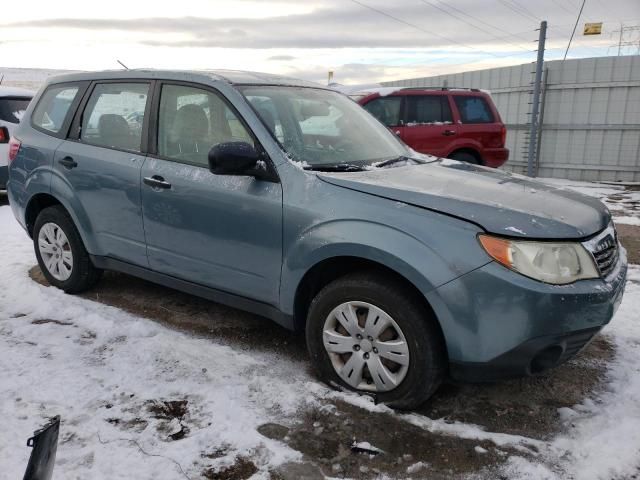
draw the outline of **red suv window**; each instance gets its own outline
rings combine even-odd
[[[398,96],[389,96],[376,98],[364,105],[364,108],[381,122],[388,127],[393,126],[397,126],[401,124],[401,115],[402,97]]]
[[[493,123],[495,120],[488,104],[483,97],[469,96],[454,96],[454,100],[458,109],[462,123],[472,124],[476,123]]]
[[[452,122],[452,115],[447,96],[437,95],[432,95],[418,96],[412,95],[406,97],[407,106],[406,125],[417,124],[429,124],[441,122],[443,123]]]

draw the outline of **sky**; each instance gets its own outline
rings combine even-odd
[[[181,0],[175,3],[152,0],[110,0],[106,2],[79,0],[24,0],[6,5],[0,18],[0,67],[93,70],[120,68],[117,59],[132,68],[207,69],[225,68],[272,72],[326,83],[328,71],[334,71],[334,81],[346,84],[376,82],[527,63],[535,60],[536,29],[544,18],[549,24],[546,59],[563,58],[582,0],[360,0],[282,0],[274,1],[242,0]],[[620,26],[640,25],[640,0],[587,0],[568,58],[617,55]],[[636,43],[622,49],[623,54],[637,53],[640,48],[640,29],[624,31],[623,41]],[[584,22],[604,22],[602,35],[585,37],[582,33]]]

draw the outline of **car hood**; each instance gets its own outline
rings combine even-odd
[[[320,179],[334,185],[410,204],[473,222],[489,232],[506,236],[536,239],[581,239],[592,235],[604,229],[610,221],[610,215],[607,209],[599,200],[569,190],[546,185],[519,175],[447,159],[439,159],[430,163],[387,168],[378,168],[360,172],[338,173],[317,173]]]

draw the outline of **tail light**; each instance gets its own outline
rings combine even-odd
[[[506,138],[507,130],[505,125],[504,124],[501,128],[501,147],[505,147],[504,146],[506,142]]]
[[[9,142],[10,136],[7,127],[0,127],[0,144],[5,144]]]
[[[9,163],[10,163],[16,158],[21,146],[21,141],[17,139],[14,137],[12,137],[9,142],[9,150],[8,159]]]

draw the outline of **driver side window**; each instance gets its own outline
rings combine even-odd
[[[198,166],[208,167],[208,153],[211,148],[221,143],[242,141],[254,145],[253,139],[235,113],[219,95],[207,90],[187,86],[166,84],[162,86],[160,99],[158,125],[157,150],[159,156]]]

